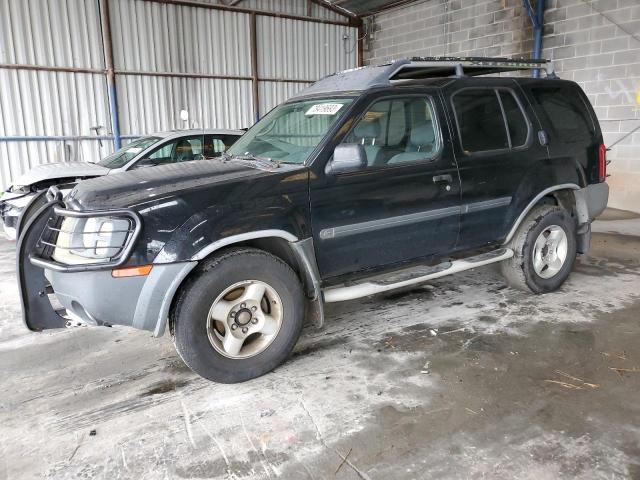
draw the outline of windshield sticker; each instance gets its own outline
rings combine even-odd
[[[341,108],[344,104],[336,103],[325,103],[321,104],[317,104],[308,109],[305,115],[335,115]]]
[[[128,149],[129,153],[133,153],[135,154],[139,153],[144,149],[141,147],[133,147]]]

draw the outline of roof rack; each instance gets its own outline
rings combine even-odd
[[[412,57],[374,66],[362,67],[336,73],[322,78],[296,96],[342,91],[357,91],[382,86],[390,86],[395,83],[402,81],[433,78],[472,76],[527,70],[545,70],[547,78],[556,78],[551,62],[544,59],[519,59],[480,57]]]

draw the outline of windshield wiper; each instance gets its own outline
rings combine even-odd
[[[241,155],[232,155],[225,152],[221,156],[222,162],[227,162],[233,160],[255,163],[259,166],[270,168],[278,168],[281,162],[268,157],[264,157],[258,156],[248,153]]]

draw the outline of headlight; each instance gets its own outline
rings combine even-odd
[[[110,261],[122,252],[127,242],[129,235],[133,230],[131,220],[126,218],[104,217],[90,217],[86,218],[76,217],[65,217],[59,230],[52,258],[58,262],[69,265],[92,264]]]

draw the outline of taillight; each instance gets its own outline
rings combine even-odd
[[[599,144],[598,159],[599,163],[598,166],[598,170],[599,182],[604,182],[606,178],[606,168],[607,162],[606,155],[607,149],[604,144]]]

